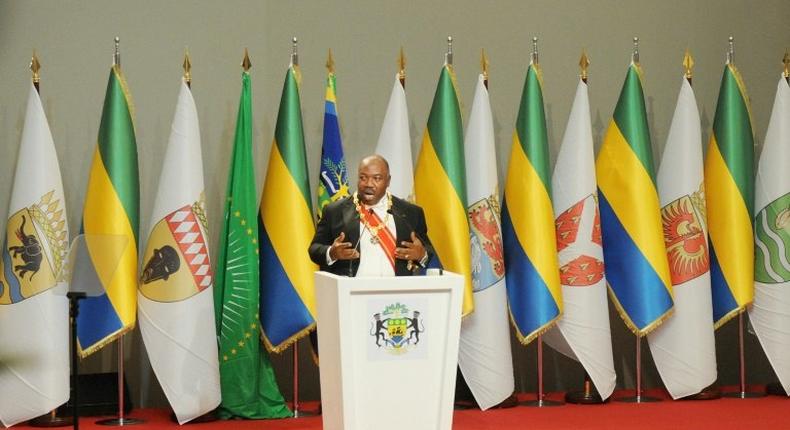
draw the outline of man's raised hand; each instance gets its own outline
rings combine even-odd
[[[358,251],[354,248],[350,242],[344,242],[345,238],[345,233],[341,232],[339,236],[334,241],[330,247],[329,255],[332,260],[343,260],[358,259],[360,255]]]

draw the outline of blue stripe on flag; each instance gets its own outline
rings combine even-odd
[[[260,244],[260,283],[261,287],[259,316],[264,334],[272,345],[279,345],[315,322],[288,278],[282,266],[260,217],[258,216]]]
[[[503,203],[502,218],[502,233],[503,237],[506,274],[506,286],[511,315],[514,322],[523,336],[528,336],[555,318],[559,313],[558,307],[546,284],[527,256],[520,244],[507,208],[506,199]]]
[[[87,298],[79,301],[79,313],[77,319],[78,338],[81,349],[87,349],[105,338],[121,329],[123,325],[106,293],[100,296]]]
[[[715,324],[719,320],[738,307],[738,305],[727,282],[717,258],[713,244],[709,242],[710,256],[710,266],[712,297],[713,311],[713,320]]]
[[[601,190],[599,188],[599,205],[603,243],[605,274],[607,280],[618,301],[633,323],[641,330],[649,326],[667,312],[673,305],[672,299],[666,287],[651,264],[644,256],[623,226]]]
[[[330,101],[326,101],[325,104],[325,110],[326,114],[330,114],[334,116],[337,116],[335,103],[334,103]]]

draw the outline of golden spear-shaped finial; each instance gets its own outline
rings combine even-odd
[[[445,56],[445,64],[448,65],[452,65],[453,63],[453,52],[452,48],[453,40],[452,36],[448,36],[447,39],[447,50]]]
[[[590,64],[589,58],[584,49],[579,61],[580,71],[580,77],[583,82],[587,83],[588,77],[588,71]]]
[[[120,39],[117,35],[114,39],[114,46],[113,61],[113,65],[116,66],[120,68],[121,64],[120,50],[119,46],[120,42]]]
[[[728,50],[726,54],[726,63],[731,65],[734,61],[734,38],[733,36],[729,36],[728,41]]]
[[[489,62],[484,49],[481,49],[481,68],[485,87],[488,88],[489,76]]]
[[[688,48],[687,48],[685,52],[684,57],[682,64],[684,68],[684,75],[687,80],[691,82],[693,74],[692,70],[694,65],[694,61],[692,57]]]
[[[783,66],[783,75],[788,82],[790,82],[790,52],[789,54],[787,49],[782,60]]]
[[[183,64],[182,66],[184,71],[183,78],[187,86],[191,88],[191,79],[192,81],[191,72],[191,63],[189,53],[187,48],[185,52]]]
[[[633,36],[633,47],[632,58],[632,62],[636,64],[639,64],[640,59],[639,58],[639,38],[635,36],[634,38]]]
[[[531,63],[536,65],[539,63],[538,50],[538,38],[533,36],[532,41],[532,48],[531,59]]]
[[[328,71],[328,73],[333,74],[334,74],[335,70],[334,66],[334,62],[331,48],[329,48],[328,53],[328,57],[326,63],[326,67]]]
[[[298,40],[296,36],[292,37],[292,48],[291,61],[291,65],[295,67],[299,65],[298,58]]]
[[[32,80],[33,84],[37,91],[39,90],[40,76],[40,72],[41,66],[36,53],[34,49],[30,64],[30,69],[32,73]]]
[[[249,71],[252,66],[251,62],[249,57],[247,48],[245,48],[243,61],[242,61],[241,65],[244,71],[245,72],[249,72]]]
[[[401,45],[400,51],[398,65],[399,63],[399,68],[398,77],[401,84],[405,89],[406,71],[405,73],[406,61],[404,51]]]

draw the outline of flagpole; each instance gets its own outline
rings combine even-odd
[[[118,413],[116,418],[105,419],[97,421],[95,424],[107,426],[120,426],[137,425],[146,422],[140,419],[124,416],[124,344],[125,334],[121,334],[117,340],[118,350],[118,369],[117,373],[118,401]],[[114,39],[113,66],[120,69],[121,64],[120,47],[120,39],[117,35]]]

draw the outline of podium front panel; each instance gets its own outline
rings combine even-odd
[[[451,429],[460,322],[462,277],[451,273],[441,276],[375,278],[345,278],[318,272],[316,276],[322,403],[325,429]]]

